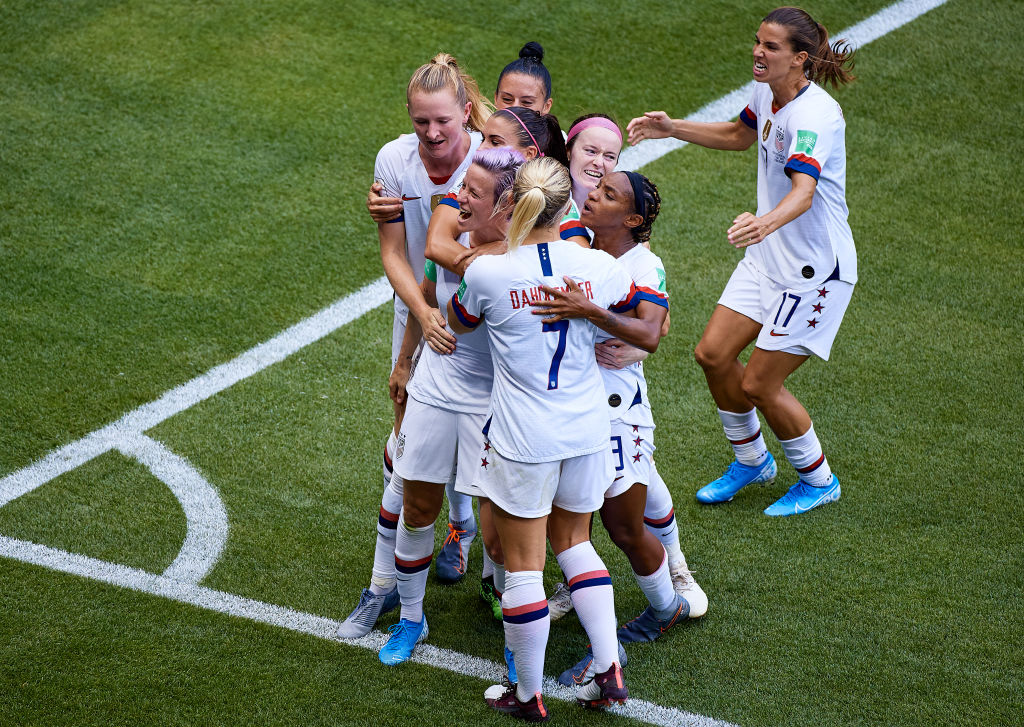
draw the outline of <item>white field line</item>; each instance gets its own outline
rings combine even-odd
[[[374,632],[360,639],[341,641],[334,636],[340,623],[331,619],[243,597],[118,564],[111,563],[0,535],[0,555],[46,568],[161,597],[212,611],[309,635],[322,639],[358,646],[376,653],[387,637],[381,632]],[[504,666],[490,661],[422,643],[415,651],[411,661],[496,683],[504,676]],[[736,727],[729,723],[631,698],[627,704],[613,709],[615,713],[651,724],[666,727]],[[575,701],[575,691],[546,677],[544,687],[545,697],[570,702]]]
[[[393,291],[383,276],[254,348],[124,415],[121,419],[52,452],[31,465],[0,479],[0,507],[113,448],[139,459],[159,477],[172,479],[171,489],[189,499],[185,514],[206,514],[196,477],[208,486],[196,470],[158,443],[146,444],[138,435],[175,415],[283,359],[390,300]],[[187,542],[186,560],[177,559],[163,576],[0,536],[0,555],[226,613],[332,640],[337,621],[200,587],[193,582],[218,547]],[[944,4],[947,0],[902,0],[846,30],[833,34],[834,38],[846,38],[855,46],[862,46]],[[501,676],[501,667],[491,662],[421,644],[412,660],[463,674],[494,680]],[[632,699],[621,713],[653,724],[719,727],[729,723]],[[686,144],[677,140],[649,140],[623,151],[618,168],[635,170]],[[688,118],[705,122],[733,119],[749,98],[752,82],[698,110]],[[572,699],[571,691],[546,678],[544,691],[559,699]],[[206,537],[220,538],[216,514],[199,528]],[[376,633],[354,643],[376,651],[384,637]]]
[[[832,39],[845,39],[855,48],[865,45],[910,22],[926,12],[944,4],[948,0],[903,0],[885,8],[874,15],[838,33],[829,33]],[[621,154],[616,169],[624,171],[635,171],[673,151],[687,145],[687,142],[672,138],[646,140],[624,150]],[[736,118],[748,102],[755,85],[753,80],[745,85],[705,106],[686,118],[693,121],[708,122],[728,121]]]
[[[219,494],[188,461],[172,452],[164,445],[143,434],[136,433],[125,437],[115,445],[120,452],[141,462],[159,479],[167,484],[180,503],[186,516],[187,530],[184,542],[176,558],[164,572],[165,577],[197,584],[215,565],[226,543],[228,532],[228,518]]]

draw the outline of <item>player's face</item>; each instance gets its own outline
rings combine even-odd
[[[801,73],[806,54],[794,52],[786,29],[782,26],[772,23],[762,23],[757,32],[753,49],[753,76],[755,81],[768,83],[782,81],[790,74]]]
[[[612,172],[601,179],[597,187],[590,191],[580,212],[582,224],[594,230],[621,226],[628,215],[635,212],[631,186],[626,175],[621,172]]]
[[[502,79],[496,92],[494,101],[497,109],[503,109],[515,106],[529,108],[543,114],[549,113],[552,102],[551,98],[545,99],[546,90],[545,85],[541,80],[529,75],[521,73],[507,73]]]
[[[612,130],[600,127],[593,127],[584,130],[577,135],[569,156],[570,163],[569,167],[574,186],[588,190],[596,188],[601,180],[614,169],[618,159],[621,143],[619,138]]]
[[[460,207],[460,212],[458,220],[458,229],[460,233],[479,229],[491,221],[494,204],[494,179],[491,174],[476,164],[471,164],[467,172],[462,186],[457,196]]]
[[[409,99],[408,110],[415,132],[425,153],[433,158],[444,158],[455,152],[458,148],[464,126],[468,120],[471,104],[460,105],[452,91],[444,90],[432,93],[417,91],[412,93]]]
[[[531,145],[523,147],[520,141],[522,127],[514,120],[502,114],[494,114],[486,122],[482,131],[483,139],[481,143],[481,148],[491,148],[508,147],[518,150],[527,160],[535,158],[538,154],[538,147]]]

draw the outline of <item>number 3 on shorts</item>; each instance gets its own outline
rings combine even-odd
[[[566,339],[569,326],[569,320],[563,320],[553,323],[542,323],[542,332],[558,331],[559,337],[549,370],[548,385],[547,390],[558,389],[558,373],[560,364],[566,348]]]

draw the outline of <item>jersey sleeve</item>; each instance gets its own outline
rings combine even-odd
[[[374,168],[374,179],[382,185],[384,189],[382,195],[388,197],[402,197],[402,191],[401,184],[402,170],[400,155],[394,141],[382,147],[377,155]],[[388,220],[385,224],[404,222],[404,212],[394,219]]]
[[[642,272],[634,278],[634,284],[639,300],[651,302],[668,309],[668,296],[666,282],[666,276],[663,263],[656,255],[650,254],[648,263]]]
[[[480,267],[475,260],[467,269],[458,289],[451,299],[452,309],[462,325],[471,329],[476,328],[482,322],[484,299],[483,292],[484,282]]]
[[[624,313],[636,308],[641,299],[633,280],[624,267],[609,255],[608,266],[604,277],[605,286],[608,296],[604,303],[605,307],[616,313]]]
[[[459,210],[460,208],[457,198],[458,193],[462,188],[467,171],[463,170],[455,177],[447,193],[438,203],[443,204]]]
[[[589,242],[590,238],[585,226],[581,223],[578,209],[574,201],[570,199],[570,207],[567,213],[563,218],[560,224],[559,234],[561,239],[566,240],[576,236],[583,237]]]
[[[795,171],[809,175],[817,181],[823,168],[832,152],[840,121],[831,114],[823,114],[814,116],[805,113],[791,119],[789,123],[790,148],[784,170],[788,177]],[[821,111],[820,107],[816,110]]]

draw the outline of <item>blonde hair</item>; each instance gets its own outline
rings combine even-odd
[[[419,67],[412,76],[407,87],[407,101],[411,100],[411,95],[417,91],[432,93],[444,90],[452,90],[459,105],[464,107],[467,102],[472,103],[468,124],[471,129],[480,131],[494,109],[493,104],[482,95],[475,80],[460,68],[455,57],[447,53],[437,54],[430,62]]]
[[[510,251],[518,248],[535,227],[548,227],[562,217],[568,204],[572,187],[572,182],[567,168],[552,157],[539,157],[524,163],[518,170],[512,189],[515,206],[508,232],[508,247]]]

